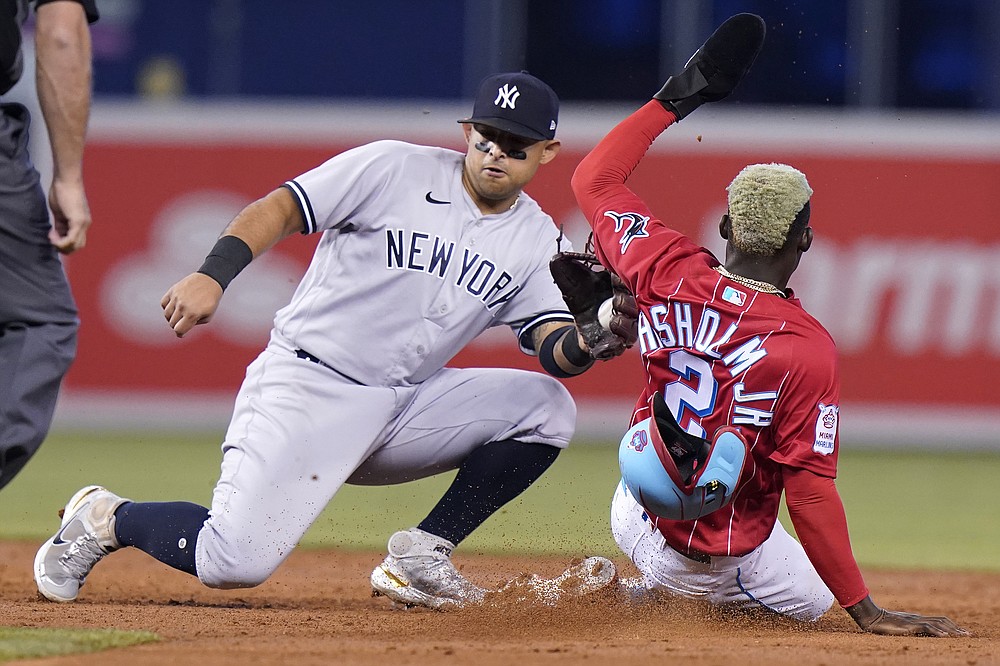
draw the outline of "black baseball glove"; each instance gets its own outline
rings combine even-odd
[[[728,18],[691,57],[682,72],[669,78],[654,98],[658,100],[680,120],[704,103],[718,101],[728,96],[747,73],[763,46],[766,29],[763,19],[757,15],[745,13]]]
[[[558,251],[550,261],[550,272],[593,358],[599,360],[607,360],[620,355],[637,341],[638,308],[634,296],[620,278],[604,268],[596,256],[589,252],[568,252]],[[608,300],[610,309],[606,327],[599,321],[599,310]]]

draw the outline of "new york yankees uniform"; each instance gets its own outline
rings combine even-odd
[[[348,151],[286,184],[299,201],[308,232],[324,232],[312,263],[288,307],[277,314],[275,333],[332,364],[338,371],[368,386],[423,382],[484,329],[501,324],[515,327],[524,350],[532,353],[531,343],[522,333],[547,320],[568,318],[568,311],[548,272],[548,260],[554,251],[557,231],[552,221],[527,194],[522,193],[511,211],[497,215],[482,216],[461,182],[462,154],[445,149],[410,145],[396,141],[381,141]],[[362,322],[368,334],[359,337],[356,330],[336,322]]]
[[[374,592],[400,604],[442,608],[481,603],[487,591],[464,578],[450,560],[453,549],[497,510],[522,493],[547,470],[574,433],[576,410],[569,392],[556,379],[586,372],[594,360],[580,344],[571,316],[548,270],[561,233],[523,189],[539,168],[557,155],[558,96],[547,84],[523,71],[484,77],[464,128],[466,153],[383,140],[349,150],[290,181],[237,213],[198,269],[172,286],[160,301],[167,321],[178,337],[211,320],[229,283],[257,256],[294,232],[321,234],[311,262],[290,303],[277,313],[268,345],[248,367],[223,444],[223,458],[210,509],[192,502],[136,502],[94,484],[78,490],[63,509],[60,530],[35,553],[34,576],[40,594],[51,601],[74,602],[92,567],[113,551],[132,546],[214,588],[254,587],[269,578],[344,483],[375,485],[405,482],[457,468],[448,489],[419,524],[390,535],[386,557],[368,578]],[[512,328],[523,352],[536,356],[547,374],[504,368],[450,369],[444,366],[476,336],[494,325]],[[612,582],[615,567],[605,558],[588,558],[566,573],[586,580],[581,591]]]
[[[574,191],[594,229],[598,254],[634,291],[640,308],[639,341],[647,381],[637,401],[632,424],[648,417],[648,398],[660,391],[680,426],[695,435],[710,438],[719,426],[737,426],[749,444],[749,457],[731,504],[695,521],[667,521],[645,511],[622,484],[616,489],[611,508],[612,531],[618,544],[639,568],[648,587],[713,602],[766,607],[802,619],[816,619],[829,608],[834,598],[800,545],[777,522],[784,466],[807,470],[824,478],[837,476],[839,383],[833,339],[790,292],[786,298],[756,291],[720,275],[718,259],[658,218],[624,183],[655,137],[675,119],[656,100],[636,112],[605,138],[574,175]],[[863,599],[867,592],[859,573],[837,596],[845,606]]]
[[[224,458],[208,519],[197,538],[197,576],[210,586],[253,585],[265,579],[282,562],[343,483],[388,484],[417,479],[457,467],[473,449],[487,442],[511,439],[565,448],[575,426],[575,405],[560,382],[540,373],[508,369],[456,369],[443,367],[465,345],[488,327],[511,326],[524,353],[534,354],[530,331],[544,321],[572,321],[547,269],[558,232],[551,219],[523,192],[509,211],[483,216],[462,184],[463,155],[452,150],[382,140],[348,151],[285,184],[299,204],[307,233],[323,233],[309,267],[289,305],[277,313],[269,345],[248,368],[223,446]]]

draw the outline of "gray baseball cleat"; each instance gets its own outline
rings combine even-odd
[[[96,564],[109,553],[122,547],[114,535],[115,509],[130,500],[120,497],[100,486],[88,486],[75,493],[63,510],[60,530],[40,547],[34,561],[34,576],[39,593],[48,600],[59,602],[70,602],[75,600],[89,573]]]
[[[450,556],[455,545],[444,539],[415,528],[393,534],[388,541],[388,557],[371,573],[371,583],[374,596],[383,595],[395,602],[408,607],[422,606],[434,609],[453,609],[483,603],[485,590],[475,585],[461,575],[451,562]]]

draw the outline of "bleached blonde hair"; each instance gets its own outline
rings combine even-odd
[[[747,253],[768,256],[773,255],[781,249],[786,241],[790,226],[798,214],[809,201],[813,193],[804,174],[795,168],[784,164],[772,163],[748,165],[736,176],[727,188],[728,196],[728,212],[731,222],[730,240],[737,249]]]

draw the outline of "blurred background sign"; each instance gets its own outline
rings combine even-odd
[[[990,380],[1000,371],[1000,245],[995,232],[1000,204],[1000,5],[990,0],[849,0],[771,2],[763,0],[457,0],[277,3],[260,0],[98,0],[103,19],[94,26],[95,96],[85,173],[95,222],[87,249],[67,262],[83,319],[79,358],[68,376],[56,423],[193,426],[224,424],[245,366],[265,344],[273,312],[287,302],[317,239],[293,238],[254,263],[231,287],[213,324],[177,341],[162,320],[158,300],[172,283],[198,266],[217,234],[241,207],[345,148],[383,137],[462,148],[456,119],[465,116],[477,81],[490,72],[525,68],[552,84],[564,102],[559,131],[565,149],[527,189],[581,246],[587,230],[567,184],[577,162],[615,123],[645,101],[725,17],[744,10],[760,13],[768,23],[768,40],[757,64],[729,102],[705,108],[663,136],[629,182],[659,215],[718,252],[717,222],[725,207],[725,186],[746,163],[783,161],[805,170],[814,189],[815,243],[792,282],[807,308],[830,329],[842,354],[844,440],[866,444],[1000,446],[1000,392]],[[580,401],[580,427],[587,433],[616,438],[625,424],[641,380],[635,352],[566,383]],[[535,361],[518,353],[510,332],[486,334],[454,361],[458,364],[509,364],[533,369]]]
[[[986,122],[957,125],[944,118],[857,119],[823,114],[800,118],[781,111],[706,109],[662,136],[629,182],[658,215],[721,254],[717,223],[725,208],[725,186],[747,162],[786,161],[806,172],[815,190],[812,222],[817,238],[792,281],[806,307],[830,329],[841,352],[845,433],[866,441],[991,440],[1000,400],[989,379],[1000,371],[1000,245],[994,232],[1000,201],[1000,125]],[[224,395],[221,422],[244,368],[266,342],[273,313],[288,300],[311,255],[317,237],[293,237],[252,264],[229,289],[213,322],[178,341],[163,320],[158,300],[170,285],[197,267],[223,226],[247,203],[359,141],[381,135],[460,148],[460,107],[396,106],[381,118],[379,108],[223,108],[173,106],[166,122],[163,109],[98,108],[88,150],[89,195],[98,216],[86,252],[70,259],[70,275],[83,317],[79,356],[68,377],[64,403],[105,395],[108,409],[119,412],[121,398],[153,398],[151,409],[195,396],[203,406]],[[560,125],[564,148],[556,161],[542,168],[528,190],[581,248],[588,230],[567,183],[578,161],[621,116],[567,105]],[[642,378],[635,352],[565,383],[581,402],[581,426],[609,433],[622,429]],[[485,335],[456,359],[456,364],[535,366],[535,360],[520,354],[508,329]],[[102,413],[90,401],[85,413]],[[353,323],[364,336],[365,322]]]

